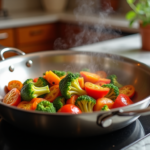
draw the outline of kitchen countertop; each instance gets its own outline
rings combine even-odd
[[[83,51],[102,52],[115,54],[127,57],[141,62],[146,64],[150,66],[150,51],[145,51],[141,50],[141,38],[140,34],[135,34],[133,35],[127,36],[115,39],[104,41],[97,43],[82,46],[73,48],[70,50],[74,50],[79,51],[77,50]]]
[[[134,23],[132,28],[129,27],[129,22],[125,19],[124,14],[118,14],[116,13],[112,14],[108,14],[100,12],[96,14],[82,14],[70,12],[56,13],[50,13],[42,11],[35,11],[31,12],[24,12],[12,13],[6,18],[0,18],[0,29],[9,28],[13,28],[23,26],[27,26],[46,23],[51,23],[59,21],[63,21],[67,22],[78,23],[80,24],[85,23],[93,25],[103,25],[107,27],[109,27],[127,32],[137,33],[138,31],[138,23],[136,22]]]

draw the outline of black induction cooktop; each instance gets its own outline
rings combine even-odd
[[[82,138],[60,138],[52,137],[51,135],[47,136],[37,135],[30,132],[19,129],[13,126],[2,119],[0,121],[0,150],[49,150],[53,149],[60,150],[119,150],[142,138],[149,133],[150,133],[150,116],[145,116],[147,117],[141,117],[134,122],[128,126],[120,130],[105,135],[92,137]]]

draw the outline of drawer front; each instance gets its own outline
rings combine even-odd
[[[14,30],[12,29],[4,29],[0,30],[0,44],[4,46],[10,47],[14,47]]]
[[[16,29],[17,43],[18,46],[32,43],[41,42],[49,41],[56,38],[56,25],[54,24],[48,24],[44,25],[39,25],[27,27],[23,27],[19,28]]]

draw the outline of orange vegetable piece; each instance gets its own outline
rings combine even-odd
[[[94,83],[98,82],[100,78],[100,76],[94,73],[87,72],[85,71],[81,71],[80,74],[84,79],[85,82],[89,82]]]
[[[41,98],[34,98],[29,102],[32,103],[31,109],[34,110],[35,110],[39,102],[40,104],[41,101],[45,101],[45,99]]]
[[[39,77],[35,78],[34,77],[33,82],[37,82],[38,78]]]
[[[102,97],[104,98],[100,98],[96,100],[96,103],[93,108],[93,111],[99,111],[105,106],[103,105],[107,105],[110,110],[113,106],[114,102],[114,101],[108,98]]]
[[[23,86],[22,82],[18,80],[13,80],[9,82],[8,85],[8,89],[9,91],[13,89],[13,88],[17,88],[20,92],[21,90],[21,89]]]
[[[98,82],[94,83],[97,85],[103,86],[101,85],[105,84],[108,84],[112,81],[110,79],[102,78],[100,78]]]
[[[66,77],[66,75],[62,76],[59,78],[62,79]]]
[[[46,71],[45,75],[42,77],[45,78],[50,84],[51,85],[59,85],[59,83],[61,79],[54,73],[50,70],[51,71]]]
[[[66,104],[71,104],[75,105],[75,103],[76,99],[80,96],[76,95],[73,95],[71,98],[66,101]]]
[[[33,110],[31,109],[32,103],[29,101],[21,101],[17,106],[17,108],[20,108],[26,110]]]
[[[58,96],[61,96],[61,91],[60,93],[59,85],[54,85],[50,87],[50,93],[46,94],[47,95],[43,98],[45,99],[49,101],[49,102],[53,102]]]
[[[126,85],[124,86],[119,89],[119,93],[121,94],[125,94],[126,95],[130,98],[132,98],[133,97],[135,93],[135,89],[133,85]]]
[[[84,78],[83,77],[79,77],[78,80],[79,84],[82,89],[84,89],[84,85],[85,87],[84,82]]]

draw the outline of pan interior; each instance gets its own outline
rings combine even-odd
[[[150,95],[150,68],[136,61],[131,60],[123,57],[111,54],[98,53],[94,53],[86,52],[87,53],[79,52],[57,51],[56,53],[46,52],[31,54],[30,54],[23,56],[19,56],[0,62],[0,71],[1,69],[0,78],[0,96],[4,97],[6,93],[7,89],[7,85],[10,80],[19,80],[23,82],[27,79],[36,77],[43,76],[43,73],[49,70],[58,70],[67,71],[78,72],[84,68],[88,68],[92,71],[90,72],[95,72],[100,70],[104,70],[109,75],[113,74],[117,75],[118,79],[119,82],[124,85],[132,84],[135,88],[136,89],[136,93],[133,99],[134,102],[138,102],[138,101],[142,100]],[[32,60],[33,64],[31,67],[27,67],[25,63],[29,60]],[[10,65],[13,65],[15,69],[14,72],[10,72],[9,69],[8,69]]]

